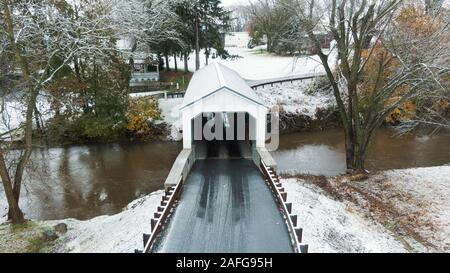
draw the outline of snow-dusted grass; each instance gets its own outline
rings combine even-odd
[[[226,35],[225,40],[225,47],[233,47],[246,48],[249,42],[250,37],[248,32],[233,32],[235,33],[230,33]]]
[[[214,59],[210,58],[209,63],[217,62],[221,63],[238,72],[244,78],[250,80],[255,80],[268,79],[294,75],[316,73],[323,73],[324,70],[317,55],[311,56],[302,56],[298,57],[286,56],[278,56],[274,54],[268,54],[265,50],[264,46],[251,49],[246,48],[249,38],[245,33],[240,32],[238,33],[232,33],[226,36],[226,50],[233,56],[238,56],[241,58],[232,58],[224,60],[219,58]],[[188,64],[189,70],[195,72],[195,55],[193,52],[189,57]],[[200,67],[206,66],[206,59],[203,50],[200,54]],[[170,58],[170,66],[174,68],[174,59]],[[183,63],[181,58],[178,63]],[[329,59],[333,60],[334,56]]]
[[[232,58],[224,60],[219,58],[213,59],[210,58],[209,63],[219,62],[236,71],[244,78],[248,80],[255,80],[268,79],[294,75],[316,73],[323,73],[324,71],[320,62],[318,56],[303,56],[299,57],[279,56],[273,54],[269,54],[259,48],[251,49],[236,47],[226,48],[231,55],[238,56],[240,58]],[[188,62],[189,71],[194,72],[195,70],[195,54],[190,54]],[[201,68],[207,64],[202,50],[200,57]],[[169,62],[171,67],[174,67],[174,59],[171,57]],[[177,62],[182,63],[181,59]]]
[[[401,243],[394,238],[393,235],[388,233],[384,227],[375,222],[365,218],[357,212],[353,212],[349,209],[347,204],[333,200],[325,195],[322,190],[315,186],[310,184],[305,184],[304,181],[295,179],[283,179],[282,182],[288,193],[288,200],[293,203],[293,212],[298,215],[298,223],[303,229],[303,242],[309,244],[309,251],[313,253],[316,252],[342,252],[346,253],[377,252],[405,252],[406,250]]]
[[[142,234],[150,232],[150,221],[163,195],[163,191],[157,191],[145,197],[136,200],[129,204],[121,213],[110,216],[100,216],[87,221],[80,221],[71,219],[59,221],[52,221],[55,223],[65,222],[68,226],[68,232],[61,238],[57,241],[56,252],[91,252],[102,253],[102,252],[129,253],[134,252],[135,249],[143,249]]]
[[[367,212],[367,208],[344,198],[338,200],[306,178],[296,178],[282,179],[283,184],[288,193],[288,201],[293,203],[293,213],[298,215],[299,226],[303,228],[303,242],[309,244],[309,252],[397,252],[418,251],[449,251],[450,166],[385,171],[372,176],[364,182],[350,181],[351,185],[366,191],[368,195],[380,195],[390,200],[392,206],[383,209],[399,211],[404,216],[413,215],[419,221],[413,221],[421,236],[436,247],[430,248],[420,245],[410,250],[408,234],[399,234],[387,225],[387,222]],[[134,201],[118,214],[110,216],[101,216],[85,221],[70,219],[55,221],[37,222],[38,226],[51,226],[62,222],[68,224],[68,232],[56,241],[55,252],[132,252],[136,249],[142,249],[142,234],[151,231],[149,222],[161,199],[164,191],[158,191]],[[348,188],[342,187],[347,195],[355,195]],[[337,188],[340,182],[330,180],[330,184]],[[366,198],[363,202],[371,202]]]
[[[317,109],[327,109],[333,106],[335,103],[334,97],[330,94],[315,93],[311,95],[306,93],[306,92],[313,82],[309,80],[307,81],[299,81],[291,83],[276,84],[272,86],[267,86],[263,88],[258,88],[256,92],[268,106],[280,106],[285,113],[305,115],[314,118]]]
[[[400,215],[398,221],[412,230],[417,233],[419,241],[423,244],[431,251],[450,251],[450,166],[442,166],[438,167],[418,168],[411,169],[387,171],[372,177],[366,182],[358,186],[373,193],[381,201],[394,206]]]

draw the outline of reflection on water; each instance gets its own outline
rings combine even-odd
[[[162,188],[165,179],[176,157],[181,149],[181,144],[177,143],[157,142],[159,143],[136,143],[93,145],[64,148],[38,149],[34,150],[31,160],[32,164],[26,174],[25,186],[21,200],[21,206],[29,219],[58,219],[67,218],[88,219],[99,215],[117,213],[133,200],[141,196]],[[6,214],[6,201],[3,192],[0,192],[0,211],[2,215]]]
[[[55,219],[70,218],[87,219],[100,215],[117,213],[129,203],[141,196],[162,188],[165,179],[175,159],[182,147],[181,143],[159,142],[155,143],[131,143],[76,146],[67,148],[37,149],[33,152],[30,169],[27,171],[21,206],[29,219]],[[300,133],[281,136],[280,149],[273,153],[281,172],[287,172],[335,175],[345,171],[345,160],[343,134],[340,130],[329,130],[321,132]],[[378,134],[368,158],[367,167],[372,170],[442,165],[450,163],[450,133],[442,133],[433,136],[409,135],[398,138],[392,137],[393,131],[384,129]],[[0,186],[0,216],[6,215],[6,200]]]
[[[344,136],[342,130],[326,130],[328,131],[316,132],[298,133],[281,136],[279,149],[272,153],[278,164],[280,172],[297,173],[308,173],[318,175],[336,175],[345,172],[345,149]],[[369,153],[366,166],[370,170],[379,170],[434,166],[448,164],[450,163],[450,132],[442,133],[431,136],[425,135],[407,135],[399,137],[393,137],[394,131],[390,129],[381,129],[377,135]]]

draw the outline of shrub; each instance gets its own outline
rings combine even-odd
[[[161,120],[161,113],[157,101],[149,97],[142,98],[138,98],[130,100],[128,112],[128,123],[127,127],[128,131],[139,136],[147,136],[154,133],[152,129],[153,127],[152,125],[154,121]]]

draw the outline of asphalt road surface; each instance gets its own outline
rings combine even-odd
[[[286,225],[267,186],[264,182],[262,175],[252,161],[243,159],[207,159],[196,162],[186,182],[178,205],[166,228],[158,239],[153,252],[176,253],[259,253],[288,253],[293,251]]]

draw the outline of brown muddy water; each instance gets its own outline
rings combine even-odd
[[[272,154],[277,162],[280,173],[305,174],[321,175],[332,176],[344,173],[346,169],[345,162],[345,144],[343,131],[338,129],[332,129],[320,132],[315,132],[297,133],[281,136],[279,149]],[[395,136],[395,131],[392,129],[380,129],[371,147],[366,163],[366,168],[370,171],[407,168],[436,166],[450,164],[450,132],[443,132],[432,135],[419,133],[400,136]]]
[[[155,190],[162,189],[164,181],[175,159],[182,147],[181,143],[157,142],[150,143],[99,144],[95,145],[74,146],[66,148],[36,149],[32,156],[31,165],[27,173],[21,204],[27,218],[43,220],[68,218],[89,219],[99,215],[119,213],[128,203]],[[286,173],[307,173],[319,175],[336,175],[345,171],[345,160],[343,134],[340,130],[327,130],[320,132],[297,133],[281,136],[279,149],[273,154],[279,165],[279,171]],[[444,165],[450,163],[450,133],[441,133],[431,136],[419,134],[393,137],[393,130],[383,129],[378,134],[368,158],[367,167],[371,170],[377,170]],[[6,202],[4,194],[0,188],[0,218],[6,214]]]
[[[151,192],[161,189],[173,163],[182,148],[182,143],[166,142],[150,143],[97,144],[64,148],[36,149],[32,155],[31,164],[27,171],[25,185],[20,204],[25,213],[27,218],[43,220],[71,218],[82,219],[88,219],[105,214],[113,214],[119,212],[132,201]],[[4,192],[0,188],[0,217],[6,214],[6,203]]]

